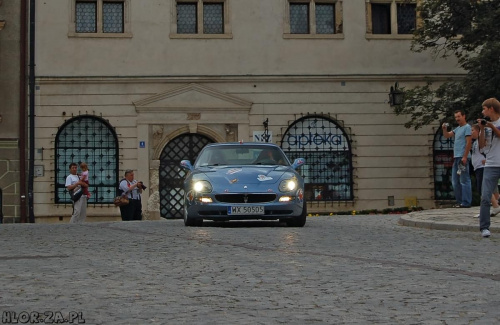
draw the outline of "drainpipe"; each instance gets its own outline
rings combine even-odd
[[[30,25],[29,38],[29,55],[30,53],[29,62],[29,162],[28,185],[28,198],[29,220],[30,224],[35,222],[33,207],[34,196],[33,198],[34,167],[34,154],[35,150],[34,146],[35,142],[35,105],[34,101],[35,97],[35,0],[30,0],[29,13],[29,21]]]
[[[27,223],[26,206],[26,94],[26,71],[27,55],[26,51],[27,33],[27,0],[21,0],[20,25],[20,74],[19,78],[20,82],[19,85],[20,89],[19,108],[19,147],[20,171],[20,218],[22,223]]]

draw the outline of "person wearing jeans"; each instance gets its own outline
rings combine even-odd
[[[500,102],[495,98],[491,98],[484,101],[482,105],[483,109],[482,113],[485,117],[489,117],[490,121],[482,119],[478,120],[481,130],[479,136],[479,146],[486,154],[486,160],[483,174],[483,178],[479,224],[479,228],[482,236],[486,238],[490,236],[490,200],[496,186],[500,177]]]
[[[486,156],[479,147],[479,134],[481,129],[478,123],[477,124],[472,125],[472,138],[473,140],[471,153],[471,160],[474,171],[476,178],[476,185],[479,195],[481,195],[482,191],[483,174],[484,170],[484,165],[486,161]],[[500,208],[498,200],[499,196],[498,187],[495,187],[491,198],[491,202],[492,208],[490,212],[490,216],[494,216],[500,213]],[[475,217],[479,218],[480,214],[475,215]]]
[[[472,188],[469,170],[470,159],[469,156],[472,145],[471,132],[471,126],[467,124],[465,115],[462,110],[457,110],[454,114],[455,119],[458,124],[458,127],[451,131],[447,131],[447,124],[443,123],[442,128],[443,136],[446,138],[454,137],[454,161],[452,169],[452,185],[454,190],[455,198],[457,203],[454,207],[468,208],[471,206],[472,200]]]

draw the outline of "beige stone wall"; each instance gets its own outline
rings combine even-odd
[[[20,192],[19,147],[19,109],[23,109],[20,105],[19,95],[20,61],[20,0],[13,0],[9,1],[0,1],[0,20],[5,23],[0,31],[0,188],[2,191],[2,207],[4,218],[4,222],[12,222],[20,220]]]
[[[73,0],[50,0],[37,4],[37,76],[140,76],[289,75],[332,75],[445,74],[461,72],[453,60],[442,61],[437,64],[429,53],[410,53],[409,48],[411,41],[408,35],[401,38],[370,39],[366,33],[366,1],[343,1],[343,33],[339,39],[305,38],[286,38],[286,0],[226,0],[229,7],[228,17],[231,27],[231,38],[189,38],[172,38],[175,31],[174,0],[130,0],[126,15],[130,32],[126,37],[73,37],[72,11]]]

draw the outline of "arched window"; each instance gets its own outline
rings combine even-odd
[[[434,161],[434,174],[435,200],[454,200],[454,195],[451,178],[451,174],[453,163],[453,148],[454,142],[453,138],[444,138],[440,127],[434,137],[433,151]]]
[[[89,192],[92,194],[88,202],[96,204],[107,204],[112,203],[116,193],[118,178],[118,142],[116,134],[110,124],[106,121],[98,117],[87,115],[82,115],[67,121],[60,128],[56,136],[55,145],[55,203],[71,203],[70,197],[65,187],[65,182],[66,178],[69,174],[69,164],[73,162],[79,164],[83,162],[87,163],[89,170]]]
[[[305,158],[306,164],[299,169],[305,181],[305,187],[306,201],[340,201],[353,200],[352,173],[352,163],[351,144],[344,130],[334,121],[321,116],[306,116],[293,123],[287,130],[283,136],[282,143],[282,148],[291,161],[300,157]]]

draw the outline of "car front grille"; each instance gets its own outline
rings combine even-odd
[[[215,195],[215,199],[220,202],[229,203],[258,203],[273,202],[276,198],[276,194],[253,194],[221,194]]]

